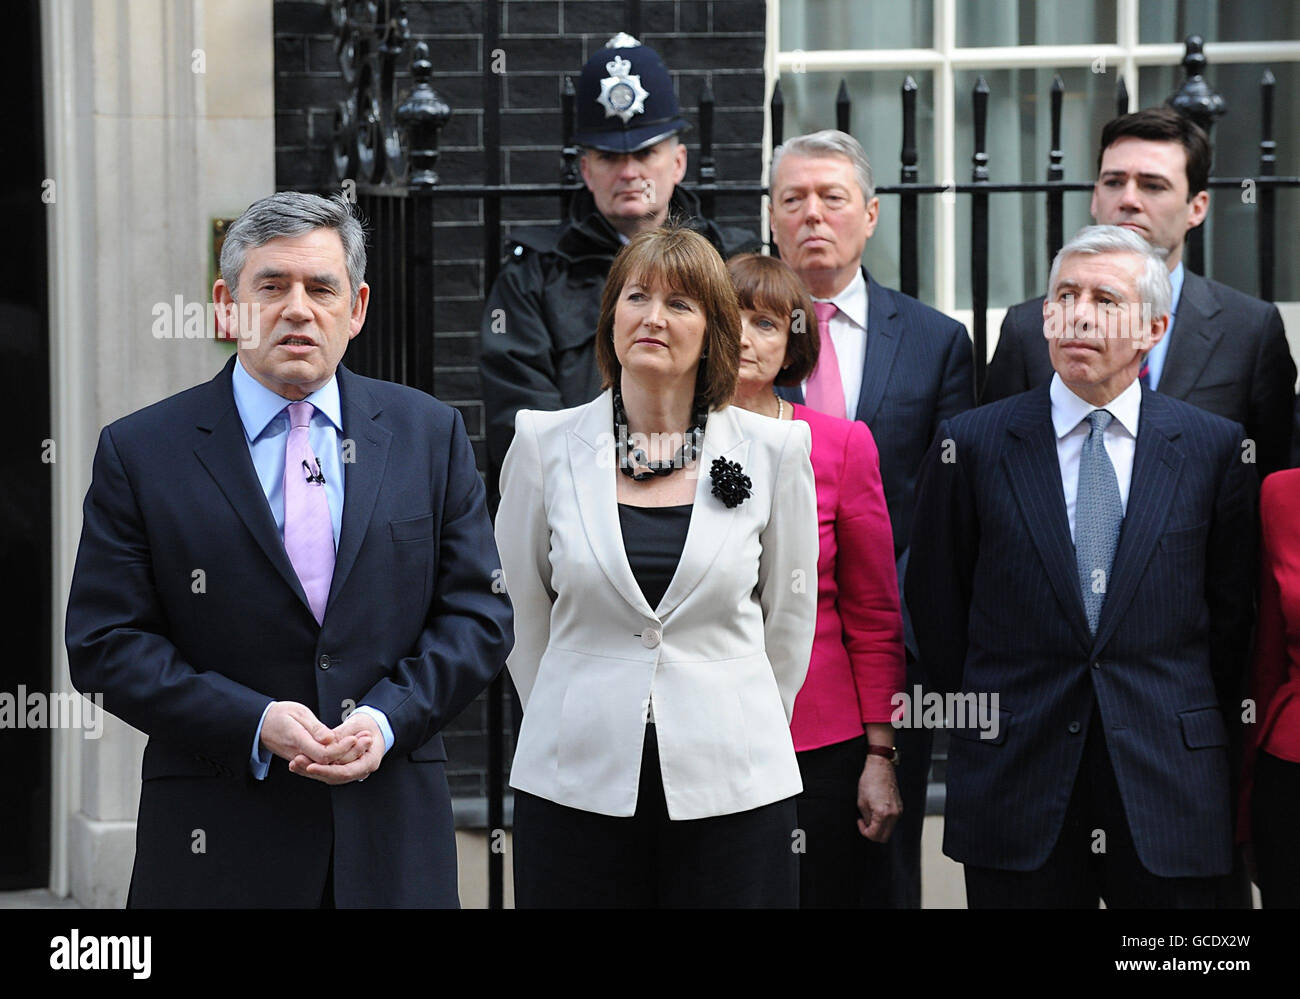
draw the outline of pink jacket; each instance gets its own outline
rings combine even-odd
[[[862,736],[864,723],[890,721],[892,697],[905,683],[905,657],[892,532],[881,479],[877,449],[868,426],[861,422],[835,418],[796,403],[793,417],[809,424],[812,438],[811,460],[815,476],[819,522],[818,601],[814,643],[808,675],[796,699],[791,726],[796,751],[805,751]]]

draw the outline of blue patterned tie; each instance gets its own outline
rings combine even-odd
[[[1083,446],[1079,467],[1076,512],[1075,542],[1078,571],[1084,605],[1091,632],[1095,634],[1105,597],[1123,518],[1123,510],[1115,470],[1103,443],[1104,432],[1114,418],[1109,411],[1098,409],[1089,413],[1090,432]]]

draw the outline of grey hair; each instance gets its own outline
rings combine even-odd
[[[775,179],[780,161],[786,154],[807,157],[820,157],[835,155],[847,158],[852,165],[865,202],[869,202],[874,195],[874,183],[870,163],[861,145],[853,136],[835,129],[827,129],[795,137],[778,146],[773,152],[769,176]]]
[[[1051,266],[1049,277],[1049,297],[1054,293],[1063,259],[1074,254],[1092,255],[1116,252],[1132,253],[1142,257],[1144,265],[1137,279],[1137,290],[1142,303],[1149,304],[1154,317],[1168,315],[1172,302],[1172,290],[1168,270],[1165,263],[1167,251],[1149,243],[1137,233],[1119,226],[1105,225],[1092,225],[1080,229],[1057,253]]]
[[[328,228],[337,231],[343,247],[352,301],[355,305],[360,286],[364,283],[366,263],[365,233],[349,202],[340,194],[328,199],[312,194],[294,191],[282,191],[254,202],[227,229],[220,256],[221,275],[234,299],[249,250],[263,245],[275,238],[296,236],[318,228]]]

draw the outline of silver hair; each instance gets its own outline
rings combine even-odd
[[[1168,315],[1172,302],[1172,292],[1168,270],[1165,263],[1167,251],[1152,245],[1135,232],[1119,226],[1093,225],[1080,229],[1057,253],[1051,266],[1049,277],[1049,298],[1053,295],[1063,260],[1068,256],[1077,254],[1090,255],[1117,252],[1133,253],[1143,259],[1144,265],[1137,278],[1137,290],[1142,303],[1149,304],[1154,317]]]
[[[869,202],[874,195],[874,183],[870,163],[861,145],[853,136],[835,129],[827,129],[789,139],[774,150],[771,162],[769,177],[775,179],[780,161],[786,154],[807,157],[820,157],[835,155],[847,158],[852,165],[865,202]]]
[[[249,250],[263,245],[275,238],[296,236],[318,228],[330,228],[338,233],[344,252],[352,301],[354,305],[365,276],[366,256],[364,229],[348,201],[340,194],[328,199],[312,194],[294,191],[282,191],[254,202],[227,229],[220,256],[221,275],[234,299]]]

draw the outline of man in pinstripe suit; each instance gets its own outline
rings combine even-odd
[[[1212,906],[1215,877],[1229,872],[1232,860],[1228,727],[1241,717],[1238,687],[1248,651],[1254,570],[1256,476],[1242,426],[1143,387],[1136,378],[1146,354],[1167,329],[1171,290],[1160,252],[1124,228],[1096,226],[1081,230],[1054,260],[1043,320],[1055,372],[1049,384],[953,418],[942,426],[922,468],[906,592],[933,687],[996,699],[998,726],[953,731],[948,772],[944,851],[964,865],[970,907],[1135,907]]]

